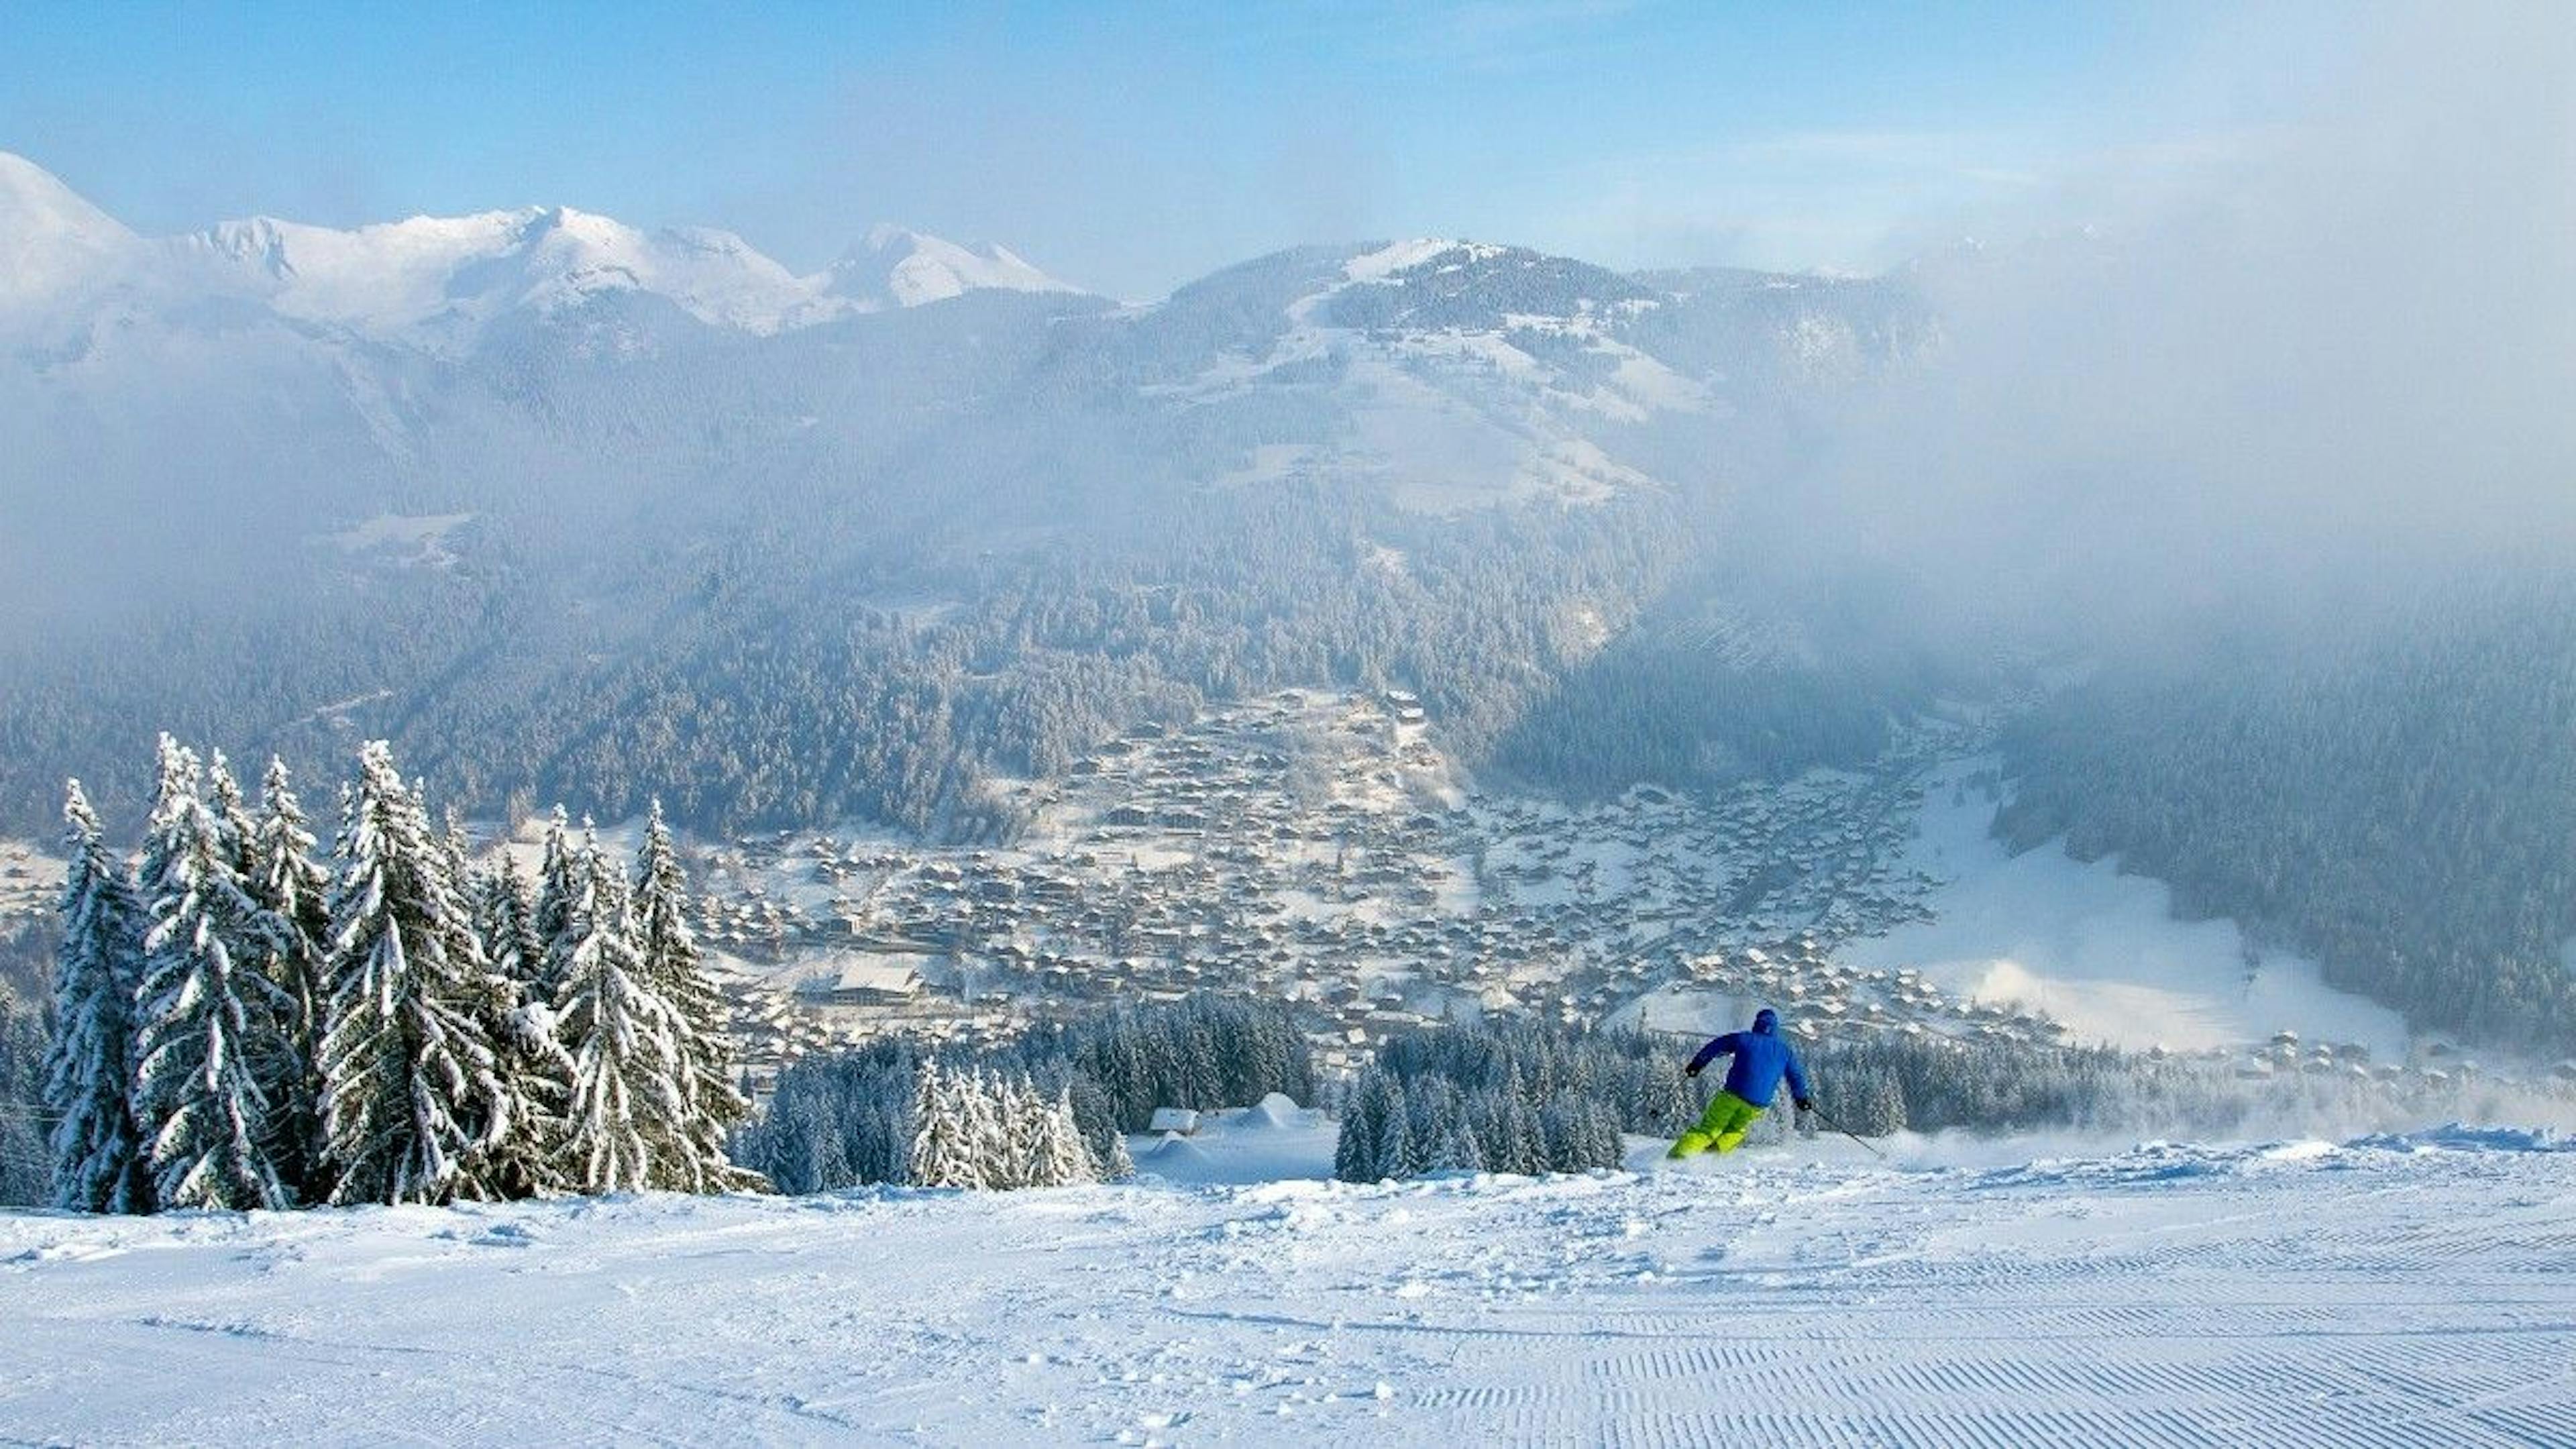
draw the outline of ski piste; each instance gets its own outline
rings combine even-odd
[[[873,1188],[806,1198],[630,1196],[505,1204],[119,1218],[0,1214],[0,1320],[10,1324],[11,1373],[0,1377],[0,1440],[238,1444],[381,1439],[397,1425],[452,1442],[679,1443],[1526,1443],[1985,1446],[2035,1444],[2550,1445],[2574,1442],[2576,1152],[2534,1134],[2466,1130],[2245,1146],[1891,1138],[1885,1164],[1832,1137],[1657,1169],[1532,1178],[1471,1174],[1363,1186],[1275,1175],[1326,1170],[1328,1127],[1248,1125],[1138,1146],[1137,1182],[1005,1193]],[[1665,1144],[1636,1138],[1631,1164],[1650,1163]]]

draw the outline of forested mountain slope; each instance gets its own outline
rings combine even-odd
[[[2576,595],[2565,588],[2501,585],[2296,633],[2213,631],[2204,650],[2112,671],[2055,699],[2005,735],[2019,790],[1997,821],[2013,844],[2032,846],[2062,833],[2079,859],[2118,852],[2125,867],[2167,879],[2185,910],[2234,916],[2257,933],[2320,959],[2330,981],[2400,1007],[2416,1022],[2561,1053],[2576,1049],[2576,982],[2568,950],[2576,935]]]

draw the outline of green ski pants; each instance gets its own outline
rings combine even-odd
[[[1751,1125],[1763,1115],[1764,1110],[1722,1089],[1713,1098],[1696,1125],[1676,1139],[1669,1153],[1672,1159],[1686,1158],[1712,1149],[1721,1155],[1740,1146]]]

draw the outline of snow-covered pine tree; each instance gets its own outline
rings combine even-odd
[[[698,947],[687,921],[688,883],[658,798],[652,802],[634,897],[634,934],[645,977],[678,1017],[679,1076],[686,1098],[682,1156],[673,1163],[672,1188],[705,1192],[760,1186],[758,1175],[733,1166],[726,1151],[730,1131],[749,1114],[750,1104],[732,1085],[733,1054],[725,1001],[706,976]]]
[[[246,878],[250,872],[249,850],[257,828],[238,780],[223,752],[218,749],[210,751],[206,761],[204,803],[214,819],[228,862],[236,876]]]
[[[452,805],[442,811],[441,856],[447,870],[451,888],[460,899],[468,903],[470,911],[473,874],[471,837],[461,816]]]
[[[562,983],[556,1005],[560,1034],[574,1065],[566,1127],[577,1187],[584,1192],[638,1191],[650,1188],[696,1189],[688,1139],[689,1098],[683,1082],[682,1020],[648,975],[632,934],[631,910],[620,871],[599,851],[595,830],[586,824],[573,896],[564,912],[568,933],[557,942],[555,973]]]
[[[1379,1092],[1383,1085],[1381,1074],[1373,1069],[1364,1072],[1344,1105],[1336,1135],[1334,1178],[1349,1182],[1373,1181],[1379,1150]]]
[[[55,1204],[74,1211],[140,1213],[155,1207],[146,1153],[133,1113],[131,1059],[144,918],[124,866],[106,847],[98,820],[77,779],[67,782],[64,812],[68,866],[59,905],[63,929],[54,978],[54,1026],[45,1074],[45,1102],[57,1120],[51,1136]]]
[[[1461,1116],[1452,1120],[1448,1133],[1435,1147],[1430,1166],[1433,1170],[1487,1171],[1488,1166],[1476,1137],[1465,1118]]]
[[[44,1104],[45,1078],[51,1047],[43,1012],[24,1008],[16,990],[0,979],[0,1206],[41,1206],[54,1201],[54,1159],[44,1126],[54,1120]]]
[[[1108,1182],[1124,1181],[1135,1176],[1136,1167],[1122,1133],[1112,1130],[1100,1136],[1085,1139],[1083,1144],[1097,1171],[1097,1180]]]
[[[1001,1190],[1044,1185],[1046,1142],[1049,1129],[1049,1117],[1022,1074],[1015,1074],[992,1081],[992,1098],[1001,1140],[1000,1150],[988,1165],[987,1186]]]
[[[549,1001],[559,1001],[563,985],[560,971],[568,961],[572,937],[578,933],[574,913],[585,894],[582,868],[569,834],[569,826],[563,806],[558,805],[553,812],[545,835],[531,915],[531,927],[542,948],[539,965],[540,996]]]
[[[965,1101],[969,1084],[959,1075],[941,1066],[935,1059],[925,1056],[917,1068],[914,1085],[910,1147],[907,1157],[905,1180],[914,1186],[972,1188],[982,1186],[982,1170],[969,1129]]]
[[[271,926],[257,969],[275,986],[276,1018],[261,1035],[266,1047],[255,1066],[270,1104],[271,1159],[301,1201],[316,1201],[328,1191],[327,1175],[322,1171],[321,1082],[317,1058],[319,1024],[323,998],[323,942],[328,930],[328,872],[311,856],[314,842],[281,760],[273,756],[263,775],[260,808],[237,821],[243,886]],[[218,755],[213,793],[219,817],[227,813],[226,796],[238,801],[238,790],[227,790]]]
[[[573,1058],[560,1036],[556,1014],[547,1003],[530,998],[527,984],[487,969],[481,992],[481,1014],[492,1040],[508,1116],[505,1128],[491,1134],[477,1161],[478,1175],[491,1193],[508,1199],[573,1191],[575,1157],[569,1150],[569,1113],[575,1069]]]
[[[425,809],[400,778],[385,741],[362,747],[360,781],[346,794],[329,903],[326,967],[330,988],[320,1045],[326,1153],[333,1203],[441,1202],[490,1194],[477,1169],[511,1126],[511,1102],[479,998],[487,981],[467,913],[449,886],[441,845],[431,830]]]
[[[472,924],[488,975],[485,1008],[502,1078],[508,1084],[512,1115],[510,1131],[495,1143],[489,1156],[488,1177],[497,1193],[514,1198],[568,1191],[573,1186],[566,1137],[573,1068],[551,1001],[539,995],[545,953],[534,929],[529,889],[506,849],[491,868],[469,871]]]
[[[498,974],[532,987],[543,979],[546,946],[535,925],[534,904],[528,881],[520,872],[514,856],[504,850],[496,864],[475,876],[473,907],[475,929],[488,966]]]
[[[1390,1073],[1375,1068],[1365,1073],[1345,1118],[1344,1131],[1356,1135],[1347,1181],[1370,1182],[1410,1176],[1422,1170],[1422,1155],[1412,1150],[1408,1093]],[[1337,1176],[1341,1175],[1340,1153],[1337,1149]]]
[[[1532,1175],[1545,1171],[1544,1142],[1526,1085],[1516,1062],[1508,1071],[1498,1112],[1497,1124],[1500,1150],[1489,1163],[1497,1170]]]
[[[149,917],[136,1015],[135,1112],[149,1149],[156,1197],[162,1207],[285,1208],[295,1199],[271,1152],[275,1135],[260,1067],[284,1050],[274,1035],[291,1016],[291,1001],[259,969],[266,955],[290,949],[285,932],[249,895],[238,873],[240,838],[199,795],[201,772],[194,754],[164,734],[160,742],[160,787],[145,846],[140,887]],[[229,803],[239,818],[238,789]]]
[[[1068,1087],[1060,1087],[1054,1101],[1037,1103],[1046,1120],[1047,1128],[1043,1135],[1041,1152],[1031,1178],[1035,1185],[1060,1186],[1090,1183],[1100,1180],[1101,1172],[1085,1143]]]
[[[980,1065],[963,1074],[962,1085],[954,1097],[975,1180],[967,1185],[987,1189],[1008,1187],[1015,1170],[1001,1091]]]

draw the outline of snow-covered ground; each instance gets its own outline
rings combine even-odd
[[[2029,1008],[2066,1024],[2072,1037],[2139,1049],[2157,1046],[2189,1051],[2256,1042],[2286,1028],[2312,1040],[2360,1043],[2382,1061],[2403,1060],[2409,1039],[2402,1017],[2382,1006],[2324,985],[2315,962],[2273,953],[2249,971],[2245,937],[2233,920],[2182,921],[2173,916],[2170,888],[2154,878],[2120,873],[2115,858],[2079,864],[2056,841],[2013,857],[1988,832],[1995,801],[1965,780],[1995,763],[1982,758],[1951,762],[1929,778],[1918,829],[1904,866],[1946,882],[1927,901],[1934,918],[1843,946],[1833,959],[1863,969],[1914,967],[1941,989],[1967,1000]]]
[[[1845,1144],[1804,1143],[1697,1167],[1549,1179],[1463,1178],[1363,1187],[1308,1181],[1193,1186],[1153,1183],[995,1195],[886,1190],[802,1199],[643,1197],[543,1204],[130,1219],[0,1215],[0,1312],[10,1367],[0,1378],[0,1439],[31,1442],[862,1443],[1485,1443],[2531,1445],[2576,1443],[2576,1154],[2520,1134],[2460,1132],[2238,1148],[2147,1146],[2068,1159],[1953,1166],[1920,1144],[1881,1164]],[[1296,1119],[1231,1135],[1296,1138]]]

